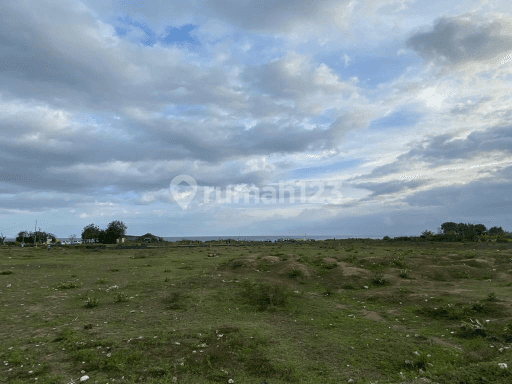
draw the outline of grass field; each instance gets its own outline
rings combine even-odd
[[[512,383],[512,244],[481,243],[453,244],[412,244],[365,240],[343,240],[290,243],[259,243],[206,247],[169,245],[145,249],[99,249],[82,247],[24,248],[3,246],[0,250],[0,383],[75,383],[87,375],[87,383],[259,383],[265,379],[269,383]]]

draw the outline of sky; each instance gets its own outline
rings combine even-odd
[[[274,1],[193,0],[189,2],[149,0],[20,0],[0,2],[0,232],[9,239],[36,226],[61,238],[80,233],[91,222],[103,229],[113,220],[124,221],[131,236],[150,232],[158,236],[275,236],[300,234],[366,237],[419,235],[426,229],[434,231],[445,221],[477,223],[512,230],[512,17],[508,0],[414,0],[362,0]]]

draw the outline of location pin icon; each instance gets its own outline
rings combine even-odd
[[[173,197],[175,201],[179,204],[182,209],[186,209],[189,203],[191,202],[195,195],[197,190],[197,184],[194,178],[190,176],[186,175],[179,175],[172,180],[170,184],[170,190]],[[194,190],[185,197],[181,197],[179,192],[174,188],[184,181],[187,182]]]

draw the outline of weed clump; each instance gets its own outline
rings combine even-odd
[[[491,292],[487,297],[487,301],[494,302],[498,301],[497,297],[495,293],[496,292]]]
[[[392,260],[391,264],[394,266],[405,269],[407,266],[407,265],[401,257],[397,257]]]
[[[72,289],[80,287],[78,286],[80,285],[74,282],[62,282],[56,287],[59,289]]]
[[[97,299],[93,297],[88,297],[85,303],[85,307],[88,308],[92,308],[98,306],[98,304],[99,304]]]
[[[350,282],[349,283],[345,283],[342,287],[344,289],[348,289],[353,290],[357,288],[355,286],[354,283]]]
[[[399,275],[400,277],[405,279],[409,277],[409,270],[407,269],[401,269]]]
[[[302,277],[302,272],[299,268],[293,267],[289,274],[289,277],[292,278],[297,278]]]
[[[372,280],[372,284],[377,285],[381,285],[381,286],[389,284],[389,281],[385,279],[383,274],[381,273],[376,273],[373,278]]]
[[[7,270],[6,271],[2,271],[1,270],[0,275],[10,275],[14,272],[13,271]]]
[[[460,327],[459,336],[465,338],[486,337],[487,335],[486,322],[481,323],[478,319],[470,319],[470,322],[463,321]]]
[[[114,298],[114,302],[118,303],[119,302],[125,302],[129,301],[129,296],[122,292],[117,292],[119,293],[116,293]]]

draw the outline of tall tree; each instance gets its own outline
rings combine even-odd
[[[112,221],[108,226],[106,230],[105,231],[106,242],[111,244],[115,244],[117,239],[125,236],[127,227],[126,226],[122,221]]]
[[[98,242],[99,240],[99,234],[100,230],[99,227],[93,224],[91,224],[83,228],[82,232],[81,237],[83,241],[92,242]]]
[[[488,232],[489,235],[501,235],[505,234],[505,232],[500,225],[500,227],[493,226],[495,227],[490,228]]]
[[[458,227],[456,223],[452,222],[445,222],[440,227],[444,234],[457,233]]]

